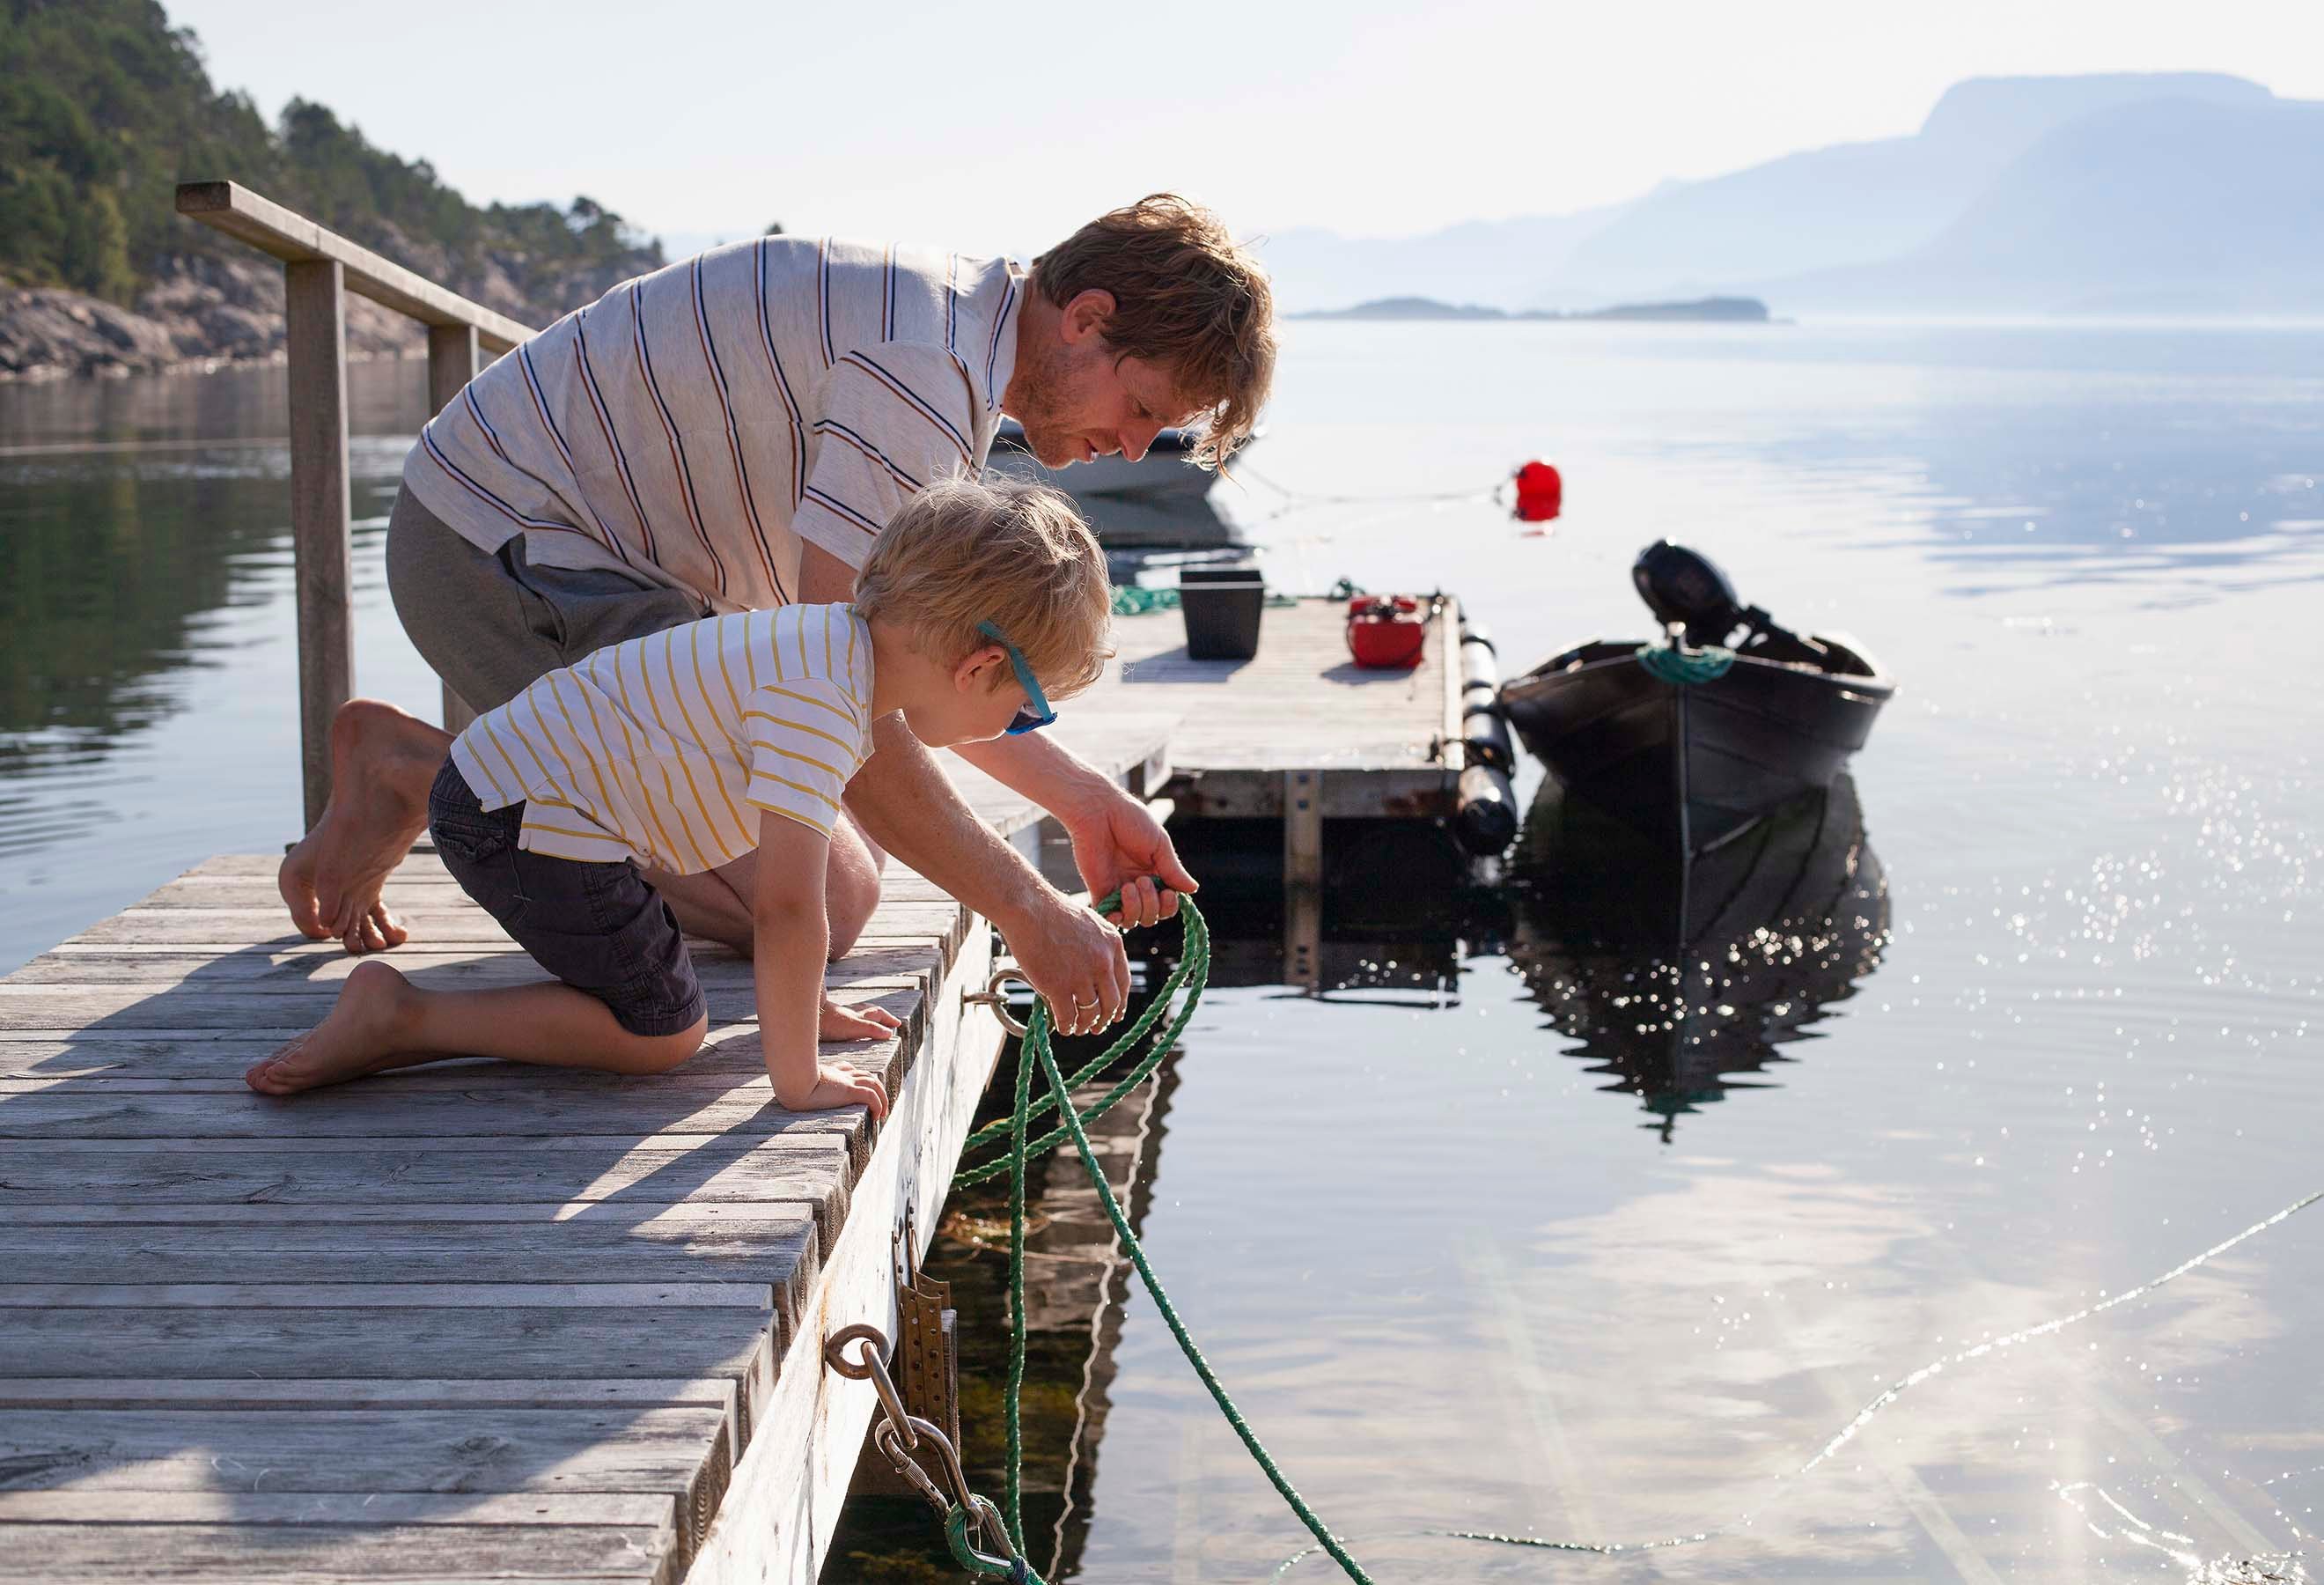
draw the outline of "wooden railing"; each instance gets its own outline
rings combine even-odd
[[[330,792],[329,735],[333,716],[353,694],[354,675],[345,297],[350,291],[428,325],[430,415],[450,403],[486,362],[535,335],[534,329],[474,302],[230,181],[181,184],[175,197],[179,212],[254,246],[284,263],[292,526],[297,609],[304,809],[309,830],[318,820]],[[444,691],[445,724],[452,731],[465,726],[471,714],[447,684]]]

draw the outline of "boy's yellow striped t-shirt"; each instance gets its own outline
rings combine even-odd
[[[848,605],[793,606],[713,617],[601,649],[575,665],[551,672],[460,733],[450,754],[485,810],[525,802],[521,848],[590,863],[629,859],[671,873],[693,874],[722,865],[758,846],[758,811],[770,811],[831,835],[846,783],[872,752],[872,650],[869,630]]]

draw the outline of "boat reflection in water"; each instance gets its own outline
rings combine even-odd
[[[1802,794],[1733,840],[1687,862],[1674,845],[1646,838],[1547,782],[1530,812],[1511,868],[1513,920],[1508,954],[1556,1031],[1580,1043],[1572,1053],[1610,1079],[1605,1089],[1637,1096],[1666,1143],[1679,1117],[1733,1089],[1774,1087],[1748,1076],[1792,1059],[1778,1048],[1815,1036],[1811,1027],[1878,966],[1890,936],[1890,902],[1885,875],[1868,841],[1852,778],[1841,774],[1828,788]]]

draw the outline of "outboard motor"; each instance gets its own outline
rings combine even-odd
[[[1638,594],[1665,627],[1682,626],[1687,643],[1696,647],[1720,644],[1747,616],[1728,577],[1706,557],[1688,548],[1659,539],[1639,554],[1631,571]]]

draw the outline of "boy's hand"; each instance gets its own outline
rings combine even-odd
[[[901,1030],[901,1021],[885,1009],[872,1004],[854,1008],[840,1004],[826,993],[822,996],[818,1033],[820,1041],[879,1040],[894,1036]]]
[[[795,1104],[778,1095],[778,1101],[788,1110],[798,1111],[826,1109],[859,1104],[867,1106],[873,1119],[884,1119],[888,1110],[888,1098],[882,1080],[868,1070],[845,1061],[819,1060],[815,1081],[808,1094]]]

